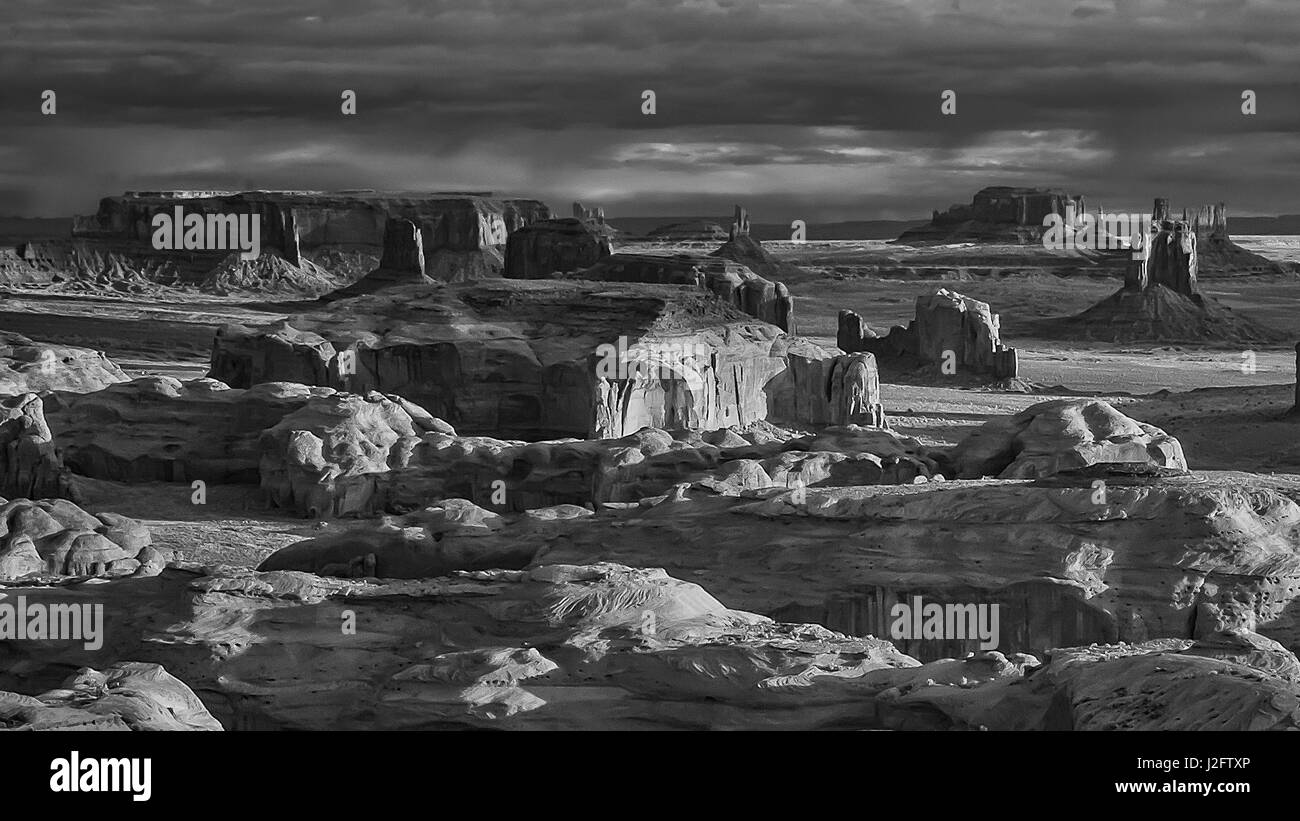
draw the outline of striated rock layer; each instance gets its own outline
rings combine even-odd
[[[942,288],[936,294],[917,296],[916,317],[907,327],[895,326],[884,337],[878,336],[854,311],[840,311],[837,345],[846,352],[869,351],[886,362],[920,363],[937,367],[946,375],[974,373],[988,375],[997,379],[1017,377],[1018,373],[1018,358],[1016,350],[1001,343],[999,315],[992,312],[988,304]]]
[[[262,381],[294,381],[361,393],[373,390],[402,396],[463,431],[532,439],[572,436],[618,437],[644,427],[714,429],[774,418],[772,413],[825,405],[831,401],[773,403],[768,392],[787,391],[787,352],[794,341],[774,326],[755,320],[701,291],[660,284],[496,280],[462,285],[395,287],[332,303],[325,309],[292,317],[284,325],[263,330],[226,325],[215,337],[209,376],[240,388]],[[826,360],[836,354],[812,346],[799,349]],[[865,386],[858,417],[874,405]]]
[[[203,700],[206,711],[229,729],[1038,729],[1295,729],[1299,723],[1295,655],[1249,630],[1219,631],[1197,638],[1053,650],[1042,663],[1032,656],[994,650],[922,664],[880,639],[848,635],[811,624],[783,623],[728,606],[705,589],[662,571],[601,563],[473,572],[416,581],[342,580],[284,571],[170,571],[142,583],[72,584],[30,589],[26,594],[42,605],[104,602],[108,621],[117,626],[101,654],[144,661],[110,668],[109,699],[125,694],[113,671],[137,677],[132,688],[155,702],[170,677],[146,663],[161,664]],[[0,688],[33,692],[54,686],[92,656],[77,644],[48,646],[38,656],[27,642],[0,644]],[[211,725],[182,688],[173,686],[165,701],[176,724],[203,730]],[[42,720],[35,698],[3,694],[0,710],[29,726]],[[143,728],[168,726],[165,716],[148,711],[126,724]],[[91,699],[97,679],[69,684]]]

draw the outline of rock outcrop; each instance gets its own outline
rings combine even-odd
[[[388,219],[407,220],[419,227],[427,276],[452,281],[501,275],[502,250],[508,234],[534,221],[551,218],[551,211],[539,201],[495,198],[489,193],[416,193],[361,191],[325,192],[277,191],[221,192],[173,191],[165,192],[133,192],[103,199],[96,215],[74,218],[72,239],[46,241],[32,260],[0,260],[0,279],[40,284],[69,279],[117,290],[147,291],[153,285],[196,286],[219,293],[254,291],[318,296],[345,286],[367,268],[353,274],[334,265],[336,255],[361,250],[379,256]],[[176,208],[203,216],[250,215],[258,221],[261,256],[247,261],[225,249],[161,251],[152,248],[153,217],[161,212],[172,216]]]
[[[127,381],[128,377],[104,353],[85,348],[39,343],[19,334],[0,331],[0,396],[10,396],[54,390],[80,392],[96,391],[113,384]]]
[[[1123,465],[1159,468],[1186,473],[1187,465],[1180,443],[1160,429],[1129,418],[1103,400],[1079,398],[1055,400],[1039,403],[1011,416],[992,420],[967,436],[948,455],[956,478],[976,478],[994,476],[1004,479],[1036,479],[1098,465]]]
[[[896,326],[883,337],[872,331],[857,313],[845,310],[840,311],[837,345],[848,352],[869,351],[885,362],[906,365],[922,364],[937,367],[945,375],[972,374],[988,375],[996,379],[1010,378],[1018,376],[1018,353],[1001,342],[999,316],[992,312],[988,304],[942,288],[935,294],[916,297],[916,318],[906,327]]]
[[[114,513],[89,514],[70,501],[14,499],[9,501],[0,500],[0,581],[46,579],[60,576],[155,575],[170,558],[153,548],[149,530],[136,521]]]
[[[215,339],[210,376],[238,388],[259,380],[304,382],[360,393],[373,390],[402,396],[463,431],[529,439],[575,436],[618,437],[645,426],[708,429],[747,424],[768,418],[769,402],[764,386],[786,369],[786,337],[775,327],[751,318],[700,290],[661,285],[500,279],[453,286],[405,286],[333,302],[323,310],[291,317],[285,325],[270,330],[224,327]],[[756,291],[741,289],[746,299]]]
[[[45,419],[43,402],[38,395],[29,393],[13,397],[0,398],[0,494],[9,497],[40,498],[63,498],[79,501],[80,495],[70,472],[65,469],[54,445],[53,436]]]
[[[547,279],[559,274],[570,274],[593,265],[613,252],[608,236],[602,232],[598,223],[572,218],[537,221],[514,232],[506,239],[504,276],[525,279]]]
[[[0,729],[35,731],[221,731],[222,727],[191,689],[159,665],[135,662],[120,662],[99,671],[86,667],[71,676],[58,688],[34,697],[0,691]]]
[[[1138,233],[1127,266],[1124,286],[1110,296],[1078,315],[1037,323],[1043,337],[1111,341],[1228,341],[1236,343],[1280,342],[1287,337],[1283,333],[1234,312],[1199,292],[1198,281],[1205,247],[1214,246],[1219,273],[1223,273],[1222,264],[1233,257],[1222,206],[1204,210],[1194,219],[1173,219],[1166,198],[1156,198],[1149,230]]]
[[[396,396],[387,397],[374,393],[362,396],[316,390],[300,407],[260,434],[260,484],[271,504],[318,518],[353,514],[377,509],[372,501],[377,483],[390,471],[406,467],[420,436],[428,432],[454,436],[455,431],[420,408]]]
[[[42,606],[102,601],[114,629],[102,654],[142,660],[66,683],[87,702],[103,684],[110,692],[89,711],[114,722],[106,701],[144,692],[170,707],[174,723],[202,730],[213,727],[184,689],[158,686],[180,680],[206,701],[206,712],[230,729],[685,729],[1225,729],[1293,729],[1299,724],[1294,654],[1249,630],[1225,630],[1195,639],[1163,639],[1054,649],[1040,657],[996,649],[922,664],[879,638],[860,638],[812,624],[785,623],[730,607],[703,587],[654,570],[601,563],[465,572],[424,580],[335,579],[294,571],[168,570],[146,587],[112,580],[91,591],[68,584],[33,589],[25,595]],[[93,656],[75,644],[36,652],[22,642],[1,646],[0,688],[29,691],[53,687]],[[67,696],[4,696],[0,700],[7,723],[78,725],[79,717],[35,712]],[[150,709],[121,723],[140,728],[169,726],[168,716]],[[356,635],[337,629],[347,613],[363,628]],[[115,685],[114,674],[150,678]],[[175,679],[147,664],[163,665]]]
[[[1049,214],[1065,215],[1068,208],[1083,214],[1086,200],[1080,195],[1072,195],[1059,189],[1018,188],[992,185],[977,192],[969,205],[954,204],[945,212],[934,211],[930,224],[905,231],[895,242],[909,245],[944,244],[962,242],[1032,244],[1040,241],[1044,232],[1043,220]]]

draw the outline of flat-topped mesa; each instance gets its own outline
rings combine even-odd
[[[352,284],[324,297],[327,301],[369,293],[396,285],[434,282],[427,274],[422,233],[419,226],[409,220],[401,218],[391,218],[386,222],[382,256],[378,268]]]
[[[795,333],[794,301],[785,285],[760,276],[742,264],[712,255],[690,254],[616,253],[603,259],[576,275],[584,279],[614,282],[641,282],[693,286],[705,289],[744,312],[777,326],[788,333]]]
[[[371,390],[403,396],[465,432],[532,440],[570,436],[619,437],[645,426],[674,429],[710,430],[767,420],[797,424],[826,424],[837,419],[862,423],[881,418],[877,389],[871,388],[869,370],[846,362],[834,397],[830,380],[838,352],[800,344],[773,325],[756,319],[702,289],[635,282],[494,280],[456,284],[399,285],[335,302],[271,328],[223,327],[215,337],[210,376],[238,389],[262,382],[293,382],[364,393]],[[796,357],[822,369],[822,377],[795,385],[789,372]]]
[[[896,326],[883,336],[877,335],[857,313],[841,309],[838,321],[837,345],[846,352],[869,351],[886,363],[897,361],[905,365],[915,363],[937,366],[944,375],[973,374],[989,376],[995,379],[1018,377],[1018,357],[1016,349],[1005,346],[1000,339],[1000,319],[988,304],[942,288],[936,294],[917,296],[916,315],[907,327]]]
[[[420,228],[427,273],[442,279],[464,277],[466,267],[470,276],[489,276],[500,274],[500,249],[509,233],[552,214],[546,205],[536,200],[495,198],[489,193],[424,193],[361,191],[320,192],[296,191],[198,192],[176,191],[168,192],[134,192],[102,199],[96,215],[74,218],[73,238],[112,243],[124,250],[153,255],[154,215],[173,215],[176,208],[203,215],[252,214],[260,218],[260,243],[263,250],[271,250],[297,265],[301,253],[330,248],[382,248],[388,219],[396,217],[408,220]],[[212,251],[214,255],[225,256],[228,251]],[[485,259],[469,260],[471,254]]]
[[[1177,293],[1190,298],[1197,296],[1198,246],[1199,239],[1197,227],[1185,220],[1174,220],[1169,213],[1168,200],[1156,197],[1153,205],[1152,220],[1146,230],[1135,235],[1137,240],[1128,261],[1125,279],[1125,291],[1143,292],[1160,284]]]
[[[603,214],[600,222],[579,218],[552,219],[535,222],[511,233],[507,239],[504,258],[504,275],[511,278],[530,279],[547,279],[557,275],[568,275],[591,266],[613,253],[609,235],[613,231],[604,231]],[[581,206],[575,203],[575,212]]]
[[[930,224],[905,231],[895,242],[907,244],[970,242],[1028,244],[1040,242],[1044,230],[1043,221],[1048,214],[1058,214],[1064,218],[1071,209],[1079,215],[1085,212],[1085,198],[1056,188],[1022,188],[992,185],[977,192],[969,205],[955,204],[944,212],[934,211]]]

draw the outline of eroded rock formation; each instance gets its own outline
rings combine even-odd
[[[61,576],[156,575],[171,557],[151,547],[152,539],[148,529],[134,520],[114,513],[90,514],[65,499],[43,500],[14,499],[0,503],[0,580],[39,579]]]
[[[462,431],[532,439],[566,436],[620,436],[645,426],[706,429],[746,424],[768,418],[769,403],[764,386],[786,369],[785,337],[775,326],[757,322],[700,290],[660,285],[500,279],[455,286],[398,287],[331,303],[327,309],[293,317],[283,326],[266,330],[227,326],[215,339],[210,376],[238,388],[259,380],[304,382],[360,393],[372,390],[401,395]],[[760,292],[742,287],[739,295],[759,305]]]
[[[1080,195],[1072,195],[1060,189],[1019,188],[1003,186],[989,186],[977,192],[969,205],[954,204],[944,212],[934,211],[931,222],[927,225],[905,231],[895,242],[903,244],[941,244],[963,242],[1030,244],[1039,242],[1043,234],[1043,220],[1049,214],[1055,213],[1064,217],[1068,208],[1083,214],[1086,200]]]
[[[992,376],[997,379],[1017,377],[1018,373],[1018,357],[1015,349],[1005,346],[999,338],[1000,324],[998,315],[992,312],[988,304],[942,288],[936,294],[918,296],[916,302],[916,318],[905,328],[896,325],[883,338],[871,330],[858,314],[845,310],[840,311],[837,345],[846,352],[870,351],[885,362],[919,363],[936,366],[946,375],[973,373]]]
[[[159,665],[135,662],[119,662],[100,671],[86,667],[71,676],[56,689],[37,696],[0,692],[0,729],[39,731],[167,731],[188,730],[221,731],[221,726],[190,688]]]
[[[113,384],[126,381],[128,377],[104,353],[85,348],[39,343],[19,334],[0,331],[0,394],[9,396],[53,390],[79,392],[96,391]]]
[[[573,218],[537,221],[514,232],[506,239],[504,276],[526,279],[548,279],[557,274],[570,274],[589,267],[613,253],[610,242],[598,223]]]
[[[43,402],[37,394],[29,393],[0,399],[0,493],[7,497],[41,498],[45,497],[64,498],[79,501],[80,495],[70,472],[65,469],[54,445],[53,436],[45,419]]]
[[[956,478],[975,478],[994,476],[1004,479],[1035,479],[1101,464],[1121,464],[1186,472],[1187,464],[1180,443],[1160,429],[1127,417],[1105,401],[1079,398],[1055,400],[1039,403],[1011,416],[991,420],[969,435],[951,451],[950,460]]]

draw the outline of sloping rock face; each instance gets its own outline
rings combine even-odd
[[[170,558],[151,547],[152,539],[148,529],[136,521],[114,513],[89,514],[70,501],[14,499],[0,502],[0,580],[39,580],[62,576],[155,575]]]
[[[1161,284],[1155,284],[1137,292],[1126,286],[1085,311],[1072,317],[1051,318],[1034,324],[1033,336],[1050,339],[1119,342],[1151,341],[1160,342],[1229,342],[1235,344],[1279,343],[1290,339],[1289,334],[1237,313],[1202,293],[1187,297]]]
[[[1000,605],[999,650],[1038,653],[1050,648],[1164,637],[1196,638],[1206,626],[1256,630],[1292,649],[1300,646],[1295,599],[1300,590],[1300,508],[1283,493],[1295,490],[1246,474],[1215,474],[1194,477],[1108,477],[1099,489],[1092,478],[1034,483],[951,481],[911,485],[800,487],[790,478],[787,490],[742,490],[740,498],[686,486],[625,509],[617,506],[544,524],[504,517],[495,527],[476,530],[471,555],[520,557],[532,551],[536,563],[607,561],[646,566],[670,556],[675,572],[696,580],[734,605],[782,620],[811,621],[855,635],[891,636],[891,609],[920,595],[926,602]],[[899,648],[918,658],[931,659],[981,650],[979,640],[898,639]],[[353,533],[354,558],[374,551],[371,538]],[[323,564],[293,564],[304,571]]]
[[[570,274],[593,265],[613,252],[608,238],[600,229],[600,224],[572,218],[540,221],[524,227],[510,234],[506,241],[504,275],[508,277],[527,279],[548,279],[557,274]]]
[[[837,345],[848,352],[869,351],[885,361],[902,360],[902,364],[920,363],[938,366],[944,374],[972,373],[988,375],[998,379],[1016,377],[1018,373],[1018,357],[1015,349],[1005,346],[1000,339],[1000,320],[988,304],[942,288],[936,294],[917,296],[916,317],[906,328],[895,326],[883,338],[870,329],[861,317],[851,311],[840,311]]]
[[[181,681],[168,673],[160,665],[121,661],[101,671],[85,667],[69,678],[59,688],[34,697],[0,691],[0,729],[36,731],[66,730],[81,731],[221,731],[221,725],[206,709],[199,698]]]
[[[372,390],[403,396],[462,431],[529,439],[624,435],[645,426],[706,429],[748,424],[768,417],[767,383],[786,368],[784,335],[697,290],[657,285],[501,279],[454,286],[407,286],[334,302],[322,311],[294,316],[282,327],[264,330],[227,326],[215,338],[210,377],[244,388],[257,379],[327,385],[358,394]]]
[[[70,472],[65,469],[54,446],[53,437],[44,415],[44,404],[38,395],[29,393],[0,399],[0,494],[9,497],[41,498],[46,497],[66,498],[78,502],[79,494]]]
[[[944,212],[935,211],[930,224],[905,231],[895,242],[903,244],[919,245],[964,242],[1032,244],[1041,240],[1043,233],[1043,220],[1049,214],[1065,215],[1068,207],[1081,214],[1085,211],[1085,198],[1056,189],[1018,188],[992,185],[977,192],[969,205],[954,205]]]
[[[1129,418],[1104,401],[1083,398],[1054,400],[1036,404],[1012,416],[992,420],[973,432],[948,454],[956,478],[976,478],[994,476],[1004,479],[1034,479],[1101,464],[1121,464],[1186,471],[1188,466],[1179,441],[1158,428]]]
[[[607,257],[579,273],[580,278],[612,282],[636,282],[685,285],[706,289],[745,313],[775,325],[788,333],[794,333],[794,301],[784,283],[768,281],[745,267],[727,260],[698,254],[675,254],[671,255],[619,253]]]
[[[207,711],[229,729],[931,729],[1287,729],[1297,727],[1296,659],[1290,652],[1247,630],[1225,631],[1197,640],[1166,640],[1054,650],[1043,665],[1033,656],[992,651],[920,664],[885,641],[842,634],[813,624],[789,624],[729,607],[697,584],[680,581],[663,571],[600,563],[472,572],[416,581],[342,580],[289,571],[168,571],[147,583],[68,584],[33,589],[26,595],[41,605],[102,601],[113,630],[101,655],[137,658],[165,666],[204,700]],[[92,655],[76,644],[51,647],[38,657],[24,641],[0,645],[0,687],[34,692],[50,687]],[[188,726],[208,728],[205,720],[178,693],[172,711]],[[30,697],[5,695],[0,703],[35,710]],[[354,619],[356,632],[339,628]]]
[[[8,332],[0,332],[0,394],[9,396],[53,390],[83,392],[96,391],[113,384],[127,381],[127,375],[101,352],[85,348],[38,343],[22,335]]]

